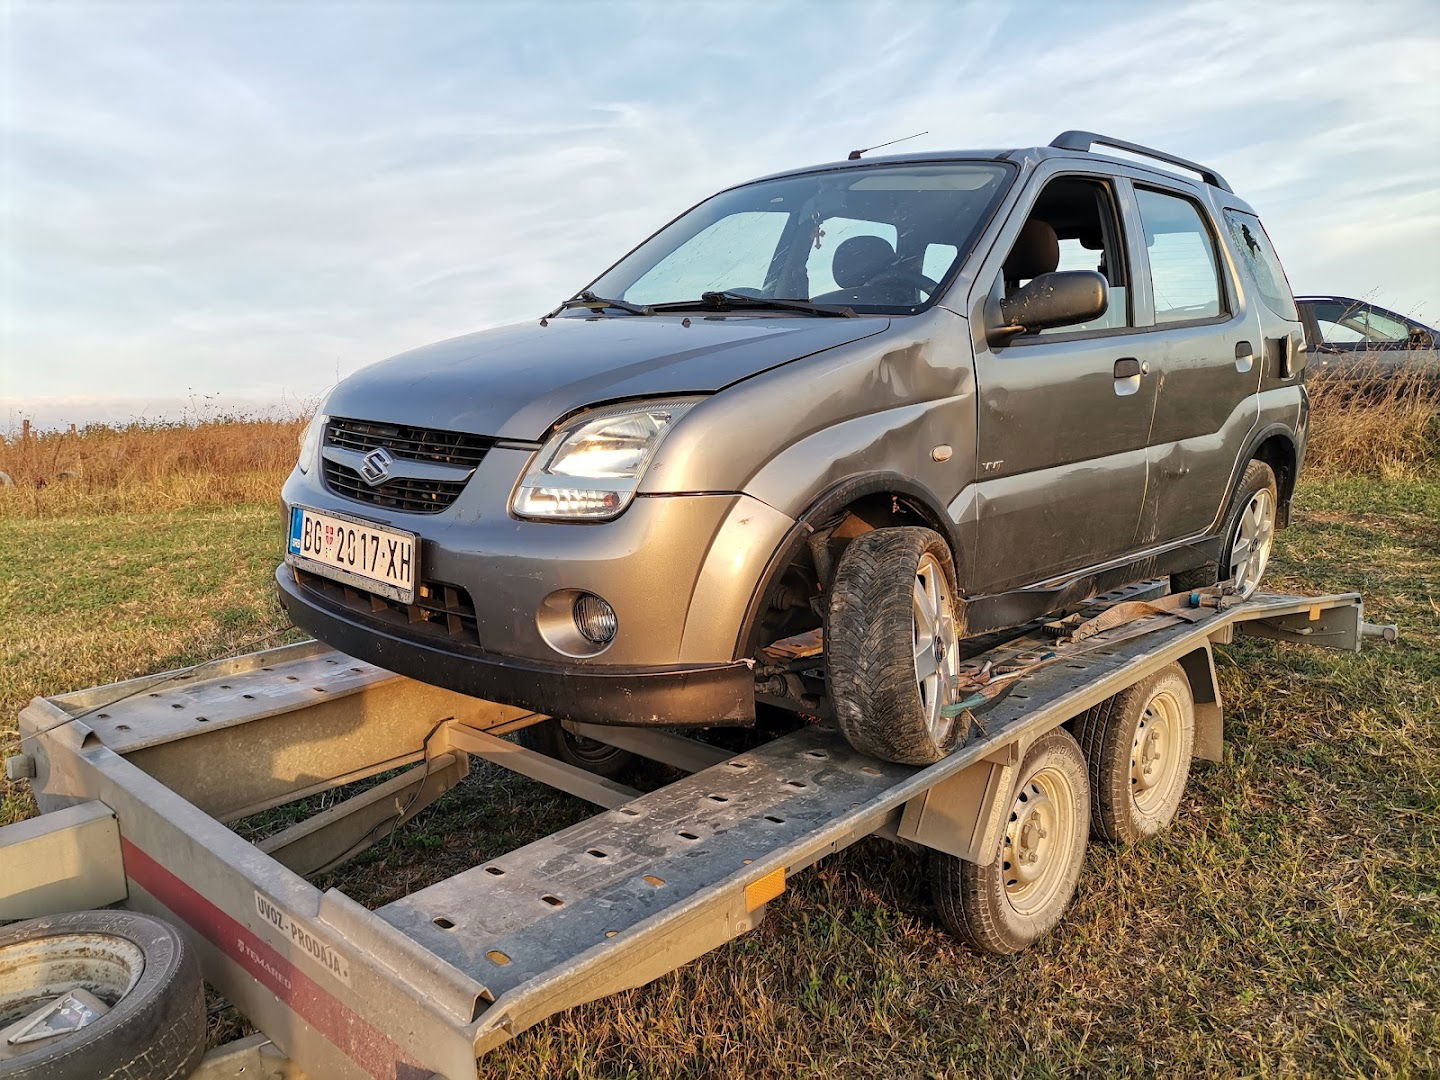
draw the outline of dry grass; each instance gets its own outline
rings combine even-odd
[[[0,488],[0,518],[114,513],[231,504],[274,499],[283,480],[294,463],[304,419],[260,419],[223,417],[194,423],[159,424],[138,422],[122,427],[94,425],[74,433],[50,432],[24,439],[14,435],[0,443],[0,470],[9,475],[14,486]]]
[[[14,434],[0,441],[0,471],[12,477],[13,487],[0,486],[0,519],[140,512],[229,505],[273,499],[293,465],[305,419],[213,418],[175,424],[140,422],[118,427],[94,424],[75,433],[50,432],[24,439]],[[1353,474],[1404,478],[1440,458],[1440,377],[1413,363],[1390,368],[1377,361],[1340,376],[1321,368],[1308,374],[1313,416],[1305,469],[1310,473]]]
[[[1404,477],[1440,458],[1440,371],[1414,362],[1387,365],[1379,356],[1338,372],[1322,368],[1310,373],[1307,381],[1313,413],[1305,469],[1314,472]]]

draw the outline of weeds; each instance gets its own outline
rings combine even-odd
[[[1353,364],[1335,368],[1321,367],[1310,371],[1307,383],[1311,401],[1311,424],[1305,469],[1312,473],[1365,475],[1404,478],[1440,458],[1440,369],[1433,365],[1426,366],[1408,356],[1399,363],[1386,363],[1382,354],[1360,354]]]
[[[6,439],[0,447],[0,470],[12,483],[0,487],[0,517],[41,517],[150,511],[274,500],[294,461],[304,419],[263,419],[223,417],[192,424],[134,423],[120,427],[93,425],[74,432],[52,432]]]

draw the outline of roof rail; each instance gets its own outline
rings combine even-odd
[[[1207,183],[1224,191],[1234,191],[1219,173],[1208,167],[1187,159],[1135,143],[1087,131],[1071,130],[1062,133],[1049,143],[1051,147],[1075,151],[1088,152],[1096,144],[1115,148],[1175,165],[1196,173]]]

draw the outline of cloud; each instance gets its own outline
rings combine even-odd
[[[1367,5],[1363,35],[1345,9],[1263,5],[814,4],[630,5],[278,4],[12,4],[0,134],[7,199],[0,214],[0,393],[7,402],[94,411],[106,400],[179,400],[189,388],[245,401],[312,396],[339,375],[413,345],[542,313],[675,213],[723,185],[929,128],[912,147],[1033,145],[1070,126],[1109,131],[1214,163],[1265,218],[1298,291],[1351,292],[1435,317],[1440,243],[1440,107],[1432,67],[1440,37],[1424,2]]]

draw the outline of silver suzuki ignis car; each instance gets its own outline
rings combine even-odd
[[[892,760],[924,764],[947,752],[956,734],[944,700],[964,636],[1028,621],[1127,582],[1169,573],[1179,588],[1228,581],[1243,595],[1259,583],[1301,465],[1307,421],[1303,331],[1285,275],[1258,217],[1213,170],[1157,151],[1077,131],[1045,147],[859,159],[798,170],[731,187],[675,218],[548,316],[427,346],[363,369],[337,385],[305,433],[298,463],[283,490],[289,544],[276,580],[294,622],[342,651],[396,672],[560,720],[627,725],[751,725],[759,704],[832,717],[856,747]],[[1145,163],[1095,153],[1101,143],[1144,155]]]

